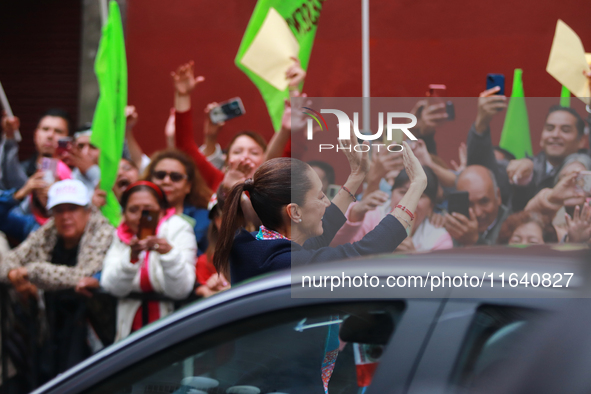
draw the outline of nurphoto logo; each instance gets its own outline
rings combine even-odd
[[[313,140],[314,130],[314,120],[319,127],[321,131],[328,130],[327,123],[321,113],[326,113],[336,115],[338,120],[339,138],[340,140],[350,139],[351,133],[351,125],[353,125],[353,130],[355,135],[359,141],[383,141],[382,143],[362,144],[349,145],[347,148],[332,144],[319,144],[319,151],[335,149],[353,149],[359,152],[368,151],[373,148],[379,150],[383,145],[389,152],[399,152],[403,150],[402,141],[394,142],[393,130],[401,130],[410,140],[418,140],[409,130],[417,124],[417,120],[416,116],[410,113],[402,112],[386,112],[386,121],[384,124],[384,113],[379,111],[378,120],[378,130],[373,134],[362,133],[359,129],[359,112],[353,112],[353,122],[351,122],[350,117],[343,111],[335,109],[322,109],[318,112],[308,107],[301,107],[308,111],[301,111],[311,117],[307,121],[307,140]],[[404,123],[394,123],[394,119],[402,119],[410,119],[410,122]],[[384,128],[386,129],[386,138],[383,138]]]

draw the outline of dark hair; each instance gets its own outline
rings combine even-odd
[[[309,165],[299,160],[291,158],[277,158],[265,162],[257,170],[252,179],[248,179],[243,183],[235,185],[225,200],[222,216],[222,223],[219,236],[214,255],[213,262],[218,272],[228,275],[229,258],[235,234],[239,227],[244,225],[244,216],[240,202],[243,191],[249,192],[251,205],[264,226],[272,230],[278,230],[282,224],[282,210],[286,205],[293,203],[304,205],[305,196],[312,186],[307,172],[312,170]],[[292,185],[298,186],[292,189]]]
[[[516,159],[515,155],[508,151],[509,150],[504,149],[499,146],[494,146],[493,148],[494,150],[499,152],[504,156],[505,160],[509,161],[514,160]]]
[[[150,163],[144,172],[142,178],[151,181],[157,164],[164,159],[171,159],[179,161],[184,167],[187,175],[187,180],[191,185],[190,191],[185,198],[184,202],[199,208],[207,208],[210,197],[213,193],[206,183],[196,166],[192,158],[183,152],[177,149],[166,149],[155,153],[152,157]]]
[[[139,171],[139,168],[138,168],[136,163],[132,160],[130,158],[122,157],[121,160],[122,162],[123,160],[125,161],[137,170]]]
[[[211,209],[208,216],[210,220],[210,223],[208,227],[207,238],[207,248],[205,252],[209,261],[212,261],[215,250],[219,237],[219,230],[215,223],[215,219],[222,216],[222,209],[219,200]]]
[[[422,166],[425,172],[427,177],[427,185],[423,193],[428,196],[431,201],[435,204],[437,200],[437,196],[439,184],[438,180],[432,169],[426,166]],[[392,190],[403,187],[405,185],[410,181],[410,179],[405,169],[403,169],[398,175],[395,180]]]
[[[335,172],[333,167],[329,164],[323,161],[316,160],[312,161],[308,161],[310,162],[306,163],[312,167],[317,167],[324,171],[328,180],[329,185],[330,184],[334,184],[335,182]]]
[[[125,211],[129,199],[131,195],[137,192],[142,191],[147,191],[155,197],[159,205],[162,210],[165,210],[169,208],[169,205],[166,196],[160,187],[150,182],[142,181],[138,184],[137,182],[133,184],[127,189],[123,193],[120,200],[120,204],[123,210]]]
[[[250,138],[256,142],[263,150],[265,152],[267,148],[267,143],[265,139],[259,134],[253,131],[246,130],[240,132],[233,136],[228,145],[227,146],[227,151],[229,152],[232,146],[236,140],[237,139],[242,136],[246,136]]]
[[[577,111],[570,107],[564,107],[559,105],[555,105],[549,108],[546,120],[550,114],[557,111],[561,111],[568,112],[576,118],[576,127],[578,134],[578,138],[584,136],[585,122],[581,116],[579,115]]]
[[[65,121],[67,125],[67,131],[68,135],[72,135],[74,131],[71,125],[72,123],[71,118],[68,112],[64,110],[57,108],[53,108],[46,110],[39,118],[37,123],[37,127],[43,118],[47,116],[55,117],[59,117],[65,120]]]
[[[497,244],[504,245],[508,244],[515,230],[522,225],[529,223],[534,223],[538,225],[542,231],[544,243],[558,243],[558,237],[554,226],[547,220],[537,213],[525,211],[522,211],[508,216],[502,225],[497,240]]]

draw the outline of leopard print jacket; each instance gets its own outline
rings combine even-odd
[[[22,266],[27,268],[29,280],[40,289],[49,290],[58,290],[70,288],[74,288],[81,278],[91,276],[102,270],[103,261],[113,239],[114,229],[103,215],[97,210],[93,208],[92,212],[80,242],[77,259],[77,264],[73,267],[51,264],[52,255],[58,236],[53,218],[37,230],[29,235],[27,239],[16,248],[8,253],[0,263],[0,282],[9,283],[8,276],[8,271]]]

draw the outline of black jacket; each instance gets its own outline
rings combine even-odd
[[[252,234],[243,229],[235,238],[230,256],[231,278],[231,283],[235,284],[262,274],[283,269],[289,269],[292,265],[303,265],[315,262],[322,262],[345,259],[364,255],[384,253],[391,253],[408,236],[404,227],[394,216],[389,215],[380,222],[376,228],[368,233],[359,242],[332,247],[328,247],[337,232],[346,221],[346,216],[332,203],[326,210],[323,220],[323,234],[318,237],[310,238],[301,246],[291,241],[282,239],[272,240],[256,240],[256,232]]]
[[[531,181],[528,185],[522,186],[513,185],[513,192],[511,209],[516,212],[523,210],[531,198],[533,198],[538,192],[544,188],[553,188],[555,178],[562,168],[562,164],[553,168],[550,172],[546,173],[546,166],[547,160],[544,152],[542,151],[532,159],[534,164],[533,171],[533,176]]]
[[[467,165],[481,165],[492,171],[495,176],[496,181],[501,192],[502,204],[509,206],[511,199],[511,187],[506,170],[508,162],[504,161],[500,162],[496,160],[494,153],[494,148],[491,140],[490,129],[482,134],[477,133],[473,124],[467,137]]]

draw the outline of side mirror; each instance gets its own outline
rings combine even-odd
[[[341,325],[339,332],[340,339],[345,342],[365,344],[382,345],[386,345],[394,330],[394,323],[392,317],[385,313],[363,313],[352,315],[346,318]]]

